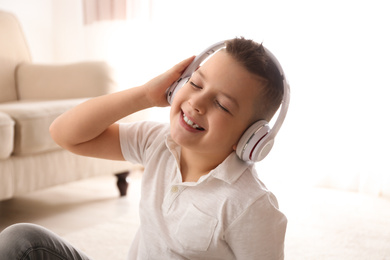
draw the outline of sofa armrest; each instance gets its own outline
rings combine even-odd
[[[11,154],[14,148],[14,127],[15,123],[13,119],[7,114],[0,111],[0,160],[8,158]],[[0,176],[1,178],[1,173]]]
[[[112,75],[112,71],[108,65],[104,62],[82,62],[66,65],[40,65],[28,63],[24,63],[19,65],[16,72],[16,76],[18,96],[19,100],[43,100],[64,99],[90,97],[97,96],[113,92],[115,89],[116,85]]]

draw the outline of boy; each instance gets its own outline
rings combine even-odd
[[[165,93],[168,87],[177,80],[194,58],[187,59],[142,86],[90,100],[67,112],[54,121],[50,130],[55,141],[64,148],[81,155],[117,160],[125,160],[145,165],[142,181],[140,212],[141,225],[129,252],[129,259],[283,259],[284,238],[287,220],[278,208],[276,199],[259,180],[252,164],[240,160],[234,151],[241,136],[252,123],[261,119],[269,121],[280,105],[283,94],[282,79],[261,45],[249,40],[238,38],[226,42],[226,47],[214,55],[199,68],[176,95],[171,106],[170,125],[148,122],[118,125],[116,121],[132,113],[151,107],[168,105]],[[80,259],[88,259],[72,247],[72,253],[80,255]],[[0,250],[2,241],[0,234]]]

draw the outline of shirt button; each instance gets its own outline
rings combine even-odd
[[[176,186],[172,186],[171,188],[171,192],[174,193],[178,192],[179,188]]]

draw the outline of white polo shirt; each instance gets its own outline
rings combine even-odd
[[[243,259],[247,260],[254,259],[284,259],[284,240],[287,221],[285,217],[278,209],[277,201],[273,194],[267,190],[263,183],[258,179],[253,164],[242,161],[233,153],[221,164],[207,175],[201,177],[198,182],[182,182],[180,170],[180,148],[169,136],[169,125],[151,122],[139,122],[137,123],[120,125],[120,140],[122,152],[125,159],[131,162],[144,165],[145,169],[142,179],[140,209],[140,227],[131,247],[128,259]]]

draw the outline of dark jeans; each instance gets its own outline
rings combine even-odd
[[[92,260],[82,252],[78,250],[60,237],[52,232],[40,226],[32,224],[16,224],[7,228],[0,233],[0,260],[52,260]]]

